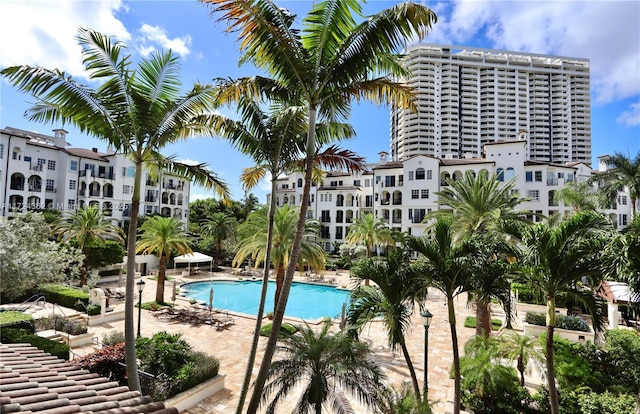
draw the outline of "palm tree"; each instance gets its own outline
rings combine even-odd
[[[82,252],[84,257],[81,270],[80,286],[84,286],[87,284],[88,262],[89,255],[91,248],[97,244],[104,245],[106,239],[116,240],[123,243],[122,230],[118,227],[112,224],[100,210],[96,207],[89,206],[75,211],[65,220],[61,222],[56,228],[55,233],[60,234],[65,241],[75,241]]]
[[[313,410],[316,414],[321,414],[323,406],[327,405],[336,413],[354,412],[343,392],[351,393],[367,406],[376,407],[378,403],[378,392],[382,387],[383,375],[378,367],[368,356],[368,346],[351,338],[345,332],[329,333],[331,322],[326,322],[318,332],[307,326],[302,328],[299,332],[280,342],[278,349],[283,358],[271,364],[269,371],[269,381],[264,388],[262,395],[263,401],[271,400],[266,410],[267,413],[275,413],[279,402],[289,394],[296,387],[300,385],[304,388],[294,411],[301,413]]]
[[[434,287],[445,295],[447,303],[453,353],[454,375],[454,414],[460,414],[461,389],[460,358],[459,354],[454,303],[454,297],[467,291],[471,288],[472,270],[469,265],[469,257],[473,250],[465,240],[457,243],[454,239],[454,226],[452,217],[439,217],[427,231],[427,235],[422,238],[413,237],[408,240],[408,247],[419,254],[419,261],[416,266],[430,287]],[[426,292],[416,292],[416,294],[426,298]]]
[[[156,254],[159,258],[159,263],[157,284],[155,301],[160,304],[164,302],[164,290],[166,265],[170,260],[172,251],[176,251],[179,255],[192,253],[192,249],[189,247],[186,233],[184,232],[182,223],[176,217],[171,217],[153,216],[146,219],[139,229],[141,236],[137,243],[136,249],[136,253],[149,254]]]
[[[500,341],[499,348],[499,354],[506,358],[516,361],[516,367],[520,374],[520,385],[524,387],[525,381],[525,373],[528,369],[530,361],[544,361],[544,355],[538,347],[539,339],[525,335],[520,335],[512,330],[504,330],[497,339]]]
[[[554,202],[562,202],[567,206],[571,206],[575,212],[586,210],[591,210],[596,211],[609,201],[604,198],[602,194],[598,192],[587,182],[579,182],[573,181],[555,191],[554,196]]]
[[[308,111],[305,150],[305,180],[295,238],[281,296],[274,315],[272,334],[269,338],[248,410],[256,412],[269,367],[275,351],[277,336],[282,322],[300,248],[309,198],[316,145],[316,124],[319,116],[332,121],[346,118],[349,114],[352,99],[365,99],[380,103],[394,103],[401,107],[416,109],[413,103],[414,96],[409,86],[393,81],[391,77],[407,75],[408,71],[402,67],[397,52],[405,46],[408,40],[421,40],[436,19],[435,14],[426,7],[410,2],[403,2],[357,23],[352,14],[362,15],[361,2],[354,0],[328,0],[315,3],[311,11],[303,21],[302,29],[293,29],[294,18],[272,0],[200,0],[211,5],[213,13],[223,14],[219,19],[229,24],[228,30],[237,32],[242,54],[240,62],[250,62],[269,73],[271,79],[256,77],[240,80],[230,87],[227,94],[220,94],[220,100],[238,101],[238,97],[264,95],[283,98],[306,107]]]
[[[483,251],[478,258],[483,266],[477,266],[478,272],[474,295],[476,307],[477,335],[483,333],[488,337],[491,333],[491,315],[489,307],[492,298],[500,299],[503,304],[509,302],[510,288],[506,275],[507,266],[502,265],[506,263],[499,251],[487,251],[486,247],[490,245],[497,248],[500,243],[504,248],[508,248],[497,240],[501,238],[507,239],[503,227],[525,222],[526,212],[516,210],[516,206],[524,201],[515,190],[515,179],[502,183],[495,176],[484,173],[476,174],[468,170],[460,180],[447,180],[448,186],[441,192],[435,193],[439,196],[438,203],[453,210],[440,210],[426,217],[449,215],[454,217],[454,229],[456,238],[478,235],[485,240],[477,244]],[[488,233],[494,236],[488,237]],[[490,241],[489,245],[484,243]]]
[[[222,240],[229,238],[235,231],[237,223],[235,219],[226,213],[221,212],[217,212],[203,220],[202,235],[212,237],[215,241],[214,269],[218,269],[219,260],[221,249]]]
[[[349,228],[348,233],[345,238],[345,242],[349,245],[354,246],[358,244],[364,244],[367,250],[367,257],[371,257],[374,247],[381,245],[387,245],[395,243],[391,232],[386,223],[382,218],[376,217],[371,213],[367,213],[361,217],[355,218]]]
[[[412,389],[405,381],[399,389],[389,387],[386,389],[382,390],[380,397],[380,406],[376,412],[376,414],[387,414],[391,413],[396,414],[432,414],[431,401],[424,401],[418,396],[417,398]]]
[[[631,220],[633,220],[637,213],[637,202],[640,195],[640,152],[632,159],[621,153],[616,152],[613,156],[609,157],[607,163],[611,168],[604,172],[598,173],[594,179],[600,181],[604,185],[600,188],[607,194],[616,194],[626,186],[629,191],[632,211]]]
[[[579,289],[582,278],[589,277],[591,286],[597,286],[602,273],[603,250],[607,242],[607,234],[612,230],[611,223],[601,214],[590,211],[583,211],[561,220],[553,217],[544,222],[537,223],[525,229],[522,236],[523,251],[522,255],[523,273],[523,281],[547,297],[546,337],[546,345],[545,349],[547,377],[550,403],[552,414],[559,414],[558,394],[556,390],[553,343],[555,319],[555,302],[558,294],[565,294],[575,301],[583,304],[591,315],[595,331],[600,329],[604,315],[603,310],[590,289]]]
[[[359,280],[368,279],[372,280],[378,286],[361,286],[352,292],[350,305],[348,311],[347,320],[350,325],[358,329],[375,320],[381,319],[386,330],[389,346],[395,350],[399,345],[409,370],[415,396],[421,395],[415,370],[410,358],[406,343],[405,333],[411,325],[411,318],[414,308],[414,298],[416,290],[421,290],[424,280],[411,271],[409,264],[409,257],[407,253],[395,248],[389,251],[387,258],[372,258],[364,259],[352,268],[352,276]]]
[[[276,209],[273,224],[273,237],[271,249],[271,260],[273,264],[276,276],[276,289],[274,303],[276,303],[282,290],[282,285],[286,268],[292,259],[290,254],[295,235],[298,216],[298,207],[288,204]],[[236,254],[233,260],[233,266],[239,266],[247,257],[251,257],[255,264],[264,263],[265,269],[269,269],[270,263],[265,262],[268,245],[268,231],[269,223],[265,210],[258,210],[250,215],[240,230],[240,233],[248,235],[239,241]],[[318,222],[314,220],[306,220],[305,233],[298,262],[301,268],[304,263],[308,263],[312,269],[323,269],[325,261],[324,251],[318,242]]]
[[[191,136],[213,133],[207,123],[215,98],[215,91],[213,87],[196,84],[185,95],[180,95],[181,87],[178,57],[171,52],[158,52],[139,62],[136,71],[131,66],[131,54],[125,54],[125,45],[91,29],[80,29],[77,38],[82,49],[83,63],[91,79],[100,85],[95,89],[79,83],[61,71],[24,65],[5,68],[0,72],[8,82],[23,92],[31,93],[38,102],[25,113],[30,121],[49,123],[61,122],[73,124],[79,131],[105,140],[118,151],[127,155],[134,164],[135,172],[127,240],[127,269],[125,307],[125,349],[128,384],[131,389],[140,390],[135,351],[134,308],[135,250],[143,168],[181,176],[216,192],[226,200],[229,196],[228,188],[205,164],[189,165],[177,162],[174,157],[165,157],[159,152],[169,145]]]

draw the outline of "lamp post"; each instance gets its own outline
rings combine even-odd
[[[141,336],[141,317],[142,293],[144,289],[145,285],[145,282],[141,279],[139,279],[139,280],[136,284],[138,288],[139,296],[139,300],[138,309],[139,307],[138,318],[137,337],[140,338]]]
[[[424,395],[423,398],[425,402],[427,400],[428,392],[428,332],[431,322],[433,315],[426,309],[420,313],[425,332],[424,351],[424,370],[423,393]]]

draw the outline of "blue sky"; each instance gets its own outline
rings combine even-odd
[[[439,20],[425,42],[493,48],[591,59],[592,142],[593,166],[597,166],[596,157],[617,151],[635,156],[640,150],[640,1],[486,1],[453,0],[441,2],[423,2],[437,13]],[[195,82],[205,83],[216,77],[236,77],[259,74],[250,64],[239,68],[237,46],[234,35],[225,33],[225,26],[217,22],[205,5],[194,0],[141,0],[135,1],[113,0],[1,0],[0,14],[3,18],[3,29],[0,33],[0,67],[27,64],[61,69],[85,83],[79,49],[74,39],[78,26],[89,27],[114,36],[125,43],[136,59],[155,50],[170,48],[181,56],[183,84],[186,88]],[[167,149],[166,155],[177,154],[179,159],[205,162],[231,186],[235,200],[244,197],[238,179],[243,167],[252,166],[252,161],[240,154],[223,141],[215,138],[196,138]],[[389,151],[389,123],[388,108],[362,104],[354,107],[350,121],[356,130],[358,138],[341,144],[374,162],[378,157],[378,151]],[[25,120],[22,115],[32,101],[29,96],[18,93],[5,82],[0,81],[0,127],[9,126],[48,134],[56,126],[36,124]],[[68,140],[74,147],[96,147],[104,152],[106,145],[103,141],[81,135],[71,127],[65,127],[69,131]],[[301,18],[313,5],[311,1],[276,1]],[[365,14],[371,14],[397,3],[392,1],[369,1],[365,6]],[[192,189],[192,200],[210,195],[197,187]],[[264,203],[267,185],[252,190]],[[234,116],[230,111],[221,110],[226,116]]]

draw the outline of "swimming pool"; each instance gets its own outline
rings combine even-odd
[[[181,286],[182,293],[185,296],[208,304],[210,288],[214,288],[214,307],[247,314],[256,315],[258,308],[261,289],[262,285],[261,281],[209,281],[188,283]],[[311,284],[307,283],[293,282],[287,304],[286,315],[290,317],[296,317],[304,319],[315,319],[327,317],[335,318],[340,316],[342,305],[348,302],[349,296],[349,291],[329,286]],[[269,281],[265,309],[265,313],[273,310],[273,303],[275,288],[275,281]]]

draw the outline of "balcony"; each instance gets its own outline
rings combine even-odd
[[[45,193],[46,192],[56,193],[57,191],[57,189],[52,187],[46,187],[45,189]]]
[[[558,179],[547,179],[547,185],[550,186],[557,186],[558,184]]]
[[[41,185],[29,185],[28,191],[33,192],[41,192]]]
[[[35,172],[42,172],[43,170],[43,165],[34,164],[30,164],[29,170]]]
[[[145,202],[153,202],[153,203],[157,202],[158,198],[159,197],[150,196],[146,196],[145,198]]]

